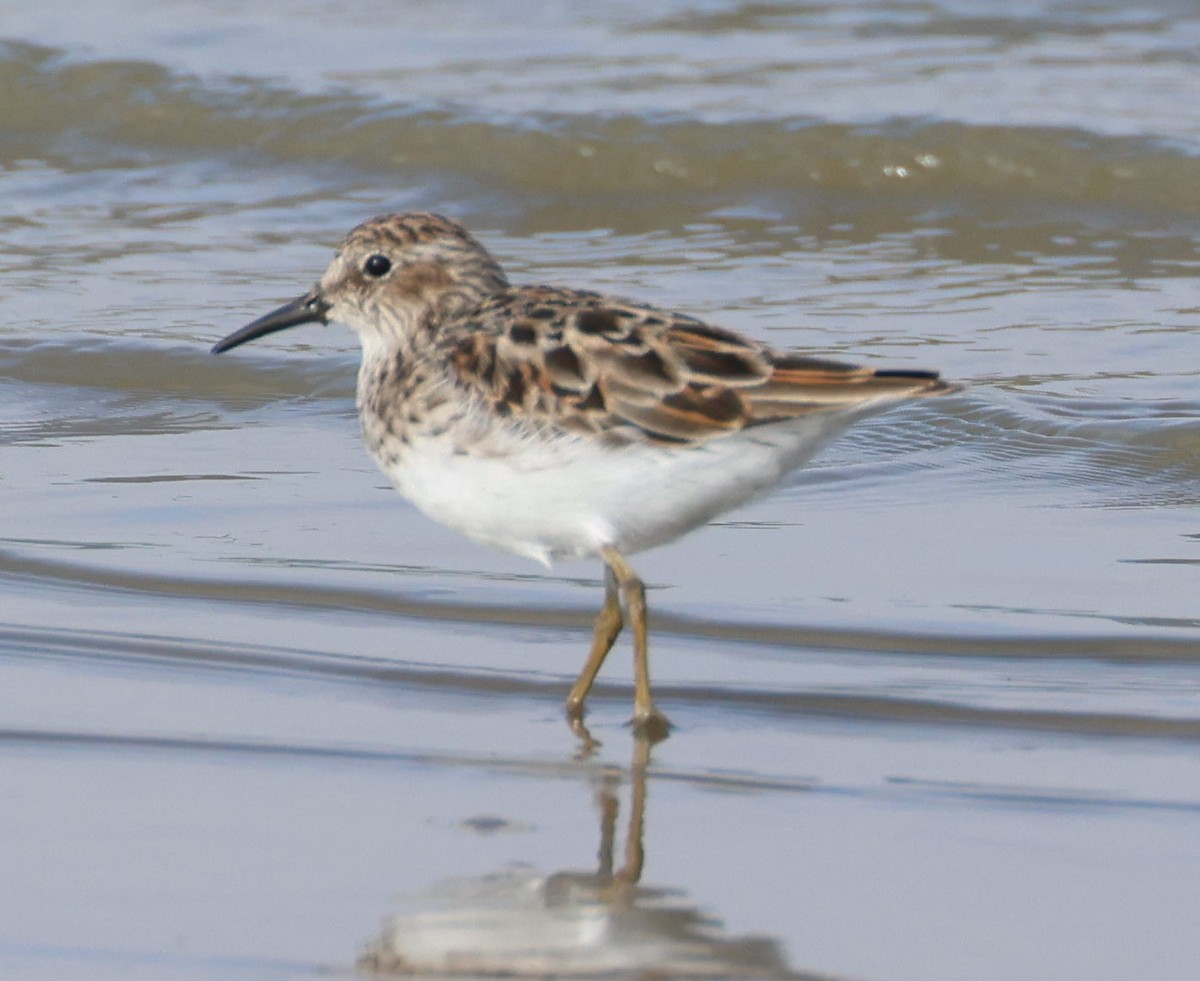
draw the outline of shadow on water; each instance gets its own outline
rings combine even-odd
[[[578,977],[621,975],[664,977],[816,977],[790,971],[778,942],[768,937],[727,935],[719,922],[689,902],[682,890],[641,883],[645,860],[646,813],[651,742],[635,738],[633,758],[628,772],[629,804],[622,859],[618,865],[617,833],[621,772],[611,765],[591,772],[600,819],[598,866],[595,871],[562,870],[546,873],[527,866],[506,868],[483,876],[450,880],[409,901],[410,910],[392,916],[359,961],[359,969],[379,975]]]

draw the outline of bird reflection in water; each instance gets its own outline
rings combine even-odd
[[[616,851],[621,769],[606,766],[593,778],[601,821],[598,870],[591,872],[565,870],[547,875],[523,866],[476,878],[453,880],[418,898],[418,911],[393,916],[359,962],[360,970],[380,975],[570,977],[624,974],[678,977],[800,978],[787,967],[778,942],[766,937],[725,935],[719,922],[691,904],[681,890],[640,884],[645,857],[643,839],[651,740],[637,738],[629,771],[630,813],[626,827],[623,860],[618,866]]]

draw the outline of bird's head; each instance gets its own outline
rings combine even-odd
[[[220,340],[212,350],[217,354],[259,337],[303,323],[340,321],[359,333],[364,348],[399,343],[423,330],[434,332],[442,321],[472,309],[485,299],[509,286],[504,273],[486,249],[458,223],[430,212],[380,216],[355,227],[341,242],[327,270],[311,291]]]

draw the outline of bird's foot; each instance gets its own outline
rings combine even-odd
[[[579,741],[579,747],[575,754],[575,759],[581,761],[589,759],[602,745],[600,741],[594,738],[584,721],[582,707],[574,708],[569,705],[566,714],[570,729]]]
[[[633,718],[628,723],[637,738],[647,741],[651,745],[659,743],[668,737],[673,727],[666,716],[652,706],[644,710],[636,710]]]

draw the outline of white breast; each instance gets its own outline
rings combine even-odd
[[[564,436],[547,441],[503,435],[459,453],[449,435],[416,438],[397,462],[378,461],[399,490],[428,516],[478,542],[548,563],[553,559],[594,555],[604,546],[614,546],[625,555],[666,543],[771,487],[856,419],[852,414],[824,413],[748,429],[698,446],[666,447],[659,445],[606,446],[588,436]]]

